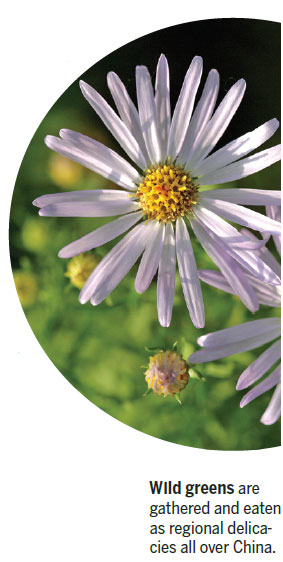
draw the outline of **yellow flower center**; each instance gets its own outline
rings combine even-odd
[[[167,351],[159,353],[150,358],[150,360],[147,371],[145,373],[145,379],[150,389],[152,389],[155,394],[162,394],[165,396],[179,394],[186,386],[189,380],[188,365],[182,357],[175,352]]]
[[[192,206],[197,203],[197,196],[198,186],[194,184],[189,174],[184,171],[184,168],[170,164],[147,169],[142,182],[139,186],[136,194],[139,199],[142,208],[148,219],[155,219],[166,223],[174,221],[180,216],[186,215],[192,210]]]

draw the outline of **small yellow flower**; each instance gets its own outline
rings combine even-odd
[[[23,227],[21,235],[24,246],[29,250],[33,252],[39,252],[45,249],[45,247],[49,244],[50,240],[50,231],[47,223],[40,223],[36,217],[30,217],[25,220]]]
[[[70,160],[56,153],[51,155],[48,168],[49,174],[54,182],[58,185],[63,188],[69,188],[76,185],[78,181],[82,180],[83,171],[82,166],[76,162]]]
[[[31,306],[36,300],[38,289],[38,285],[36,277],[32,272],[24,271],[14,271],[14,280],[19,299],[23,307]]]
[[[65,274],[66,277],[69,277],[70,281],[73,285],[79,289],[81,289],[96,266],[99,262],[99,258],[92,254],[80,254],[71,259],[68,265],[67,270]]]
[[[145,378],[149,389],[152,389],[155,394],[162,394],[165,396],[179,394],[186,386],[189,380],[188,365],[181,355],[168,350],[164,352],[163,351],[151,357],[149,363],[148,368],[145,373]]]

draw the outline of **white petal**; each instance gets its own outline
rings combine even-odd
[[[161,159],[161,149],[159,139],[156,107],[154,97],[150,74],[145,66],[136,66],[136,83],[138,104],[141,127],[148,153],[152,164],[157,164]]]
[[[280,264],[266,247],[262,247],[258,252],[258,254],[262,261],[266,263],[277,275],[279,278],[281,274],[281,269]],[[272,238],[275,240],[279,239],[281,238],[277,236]]]
[[[255,252],[260,258],[263,262],[267,264],[276,274],[279,277],[281,277],[281,267],[279,263],[270,251],[264,246],[260,246]],[[258,241],[258,240],[251,232],[244,228],[240,230],[242,233],[253,241]],[[281,237],[276,236],[273,240],[276,240]]]
[[[247,369],[245,369],[239,378],[236,386],[237,390],[242,390],[250,386],[268,371],[275,362],[280,358],[281,354],[281,344],[280,340],[277,340],[254,361],[251,363]]]
[[[146,169],[146,161],[141,149],[134,137],[123,122],[104,99],[91,86],[80,80],[80,86],[84,96],[95,111],[128,155],[141,169]]]
[[[242,251],[226,246],[231,256],[235,258],[239,263],[253,275],[254,275],[259,279],[263,281],[272,285],[280,285],[280,280],[279,276],[275,274],[273,270],[260,258],[256,256],[254,252],[250,251]]]
[[[185,77],[177,103],[173,115],[170,129],[167,153],[173,161],[180,152],[190,120],[196,95],[200,81],[202,73],[203,62],[201,57],[198,56],[194,57]]]
[[[171,223],[165,225],[165,238],[158,271],[157,292],[157,300],[158,316],[160,324],[164,327],[168,327],[170,325],[172,313],[175,287],[176,261],[175,240],[174,231]]]
[[[188,358],[188,362],[191,363],[196,364],[214,361],[220,359],[227,357],[246,351],[252,350],[258,346],[256,339],[249,339],[242,342],[233,343],[225,344],[221,346],[210,348],[206,347],[195,352]]]
[[[200,136],[198,137],[197,142],[194,147],[194,151],[191,156],[190,160],[191,170],[195,167],[199,167],[199,164],[212,150],[225,131],[238,108],[242,100],[245,91],[246,85],[245,81],[242,79],[236,82],[230,89],[218,107],[211,119],[208,123]]]
[[[191,219],[191,225],[196,236],[207,253],[218,267],[232,288],[234,293],[240,298],[248,309],[254,312],[258,309],[259,305],[256,294],[250,283],[249,283],[240,267],[234,259],[229,255],[225,249],[217,244],[205,230],[199,222]]]
[[[38,207],[42,208],[48,205],[54,204],[69,203],[74,203],[87,202],[92,203],[96,202],[101,201],[105,202],[115,200],[132,201],[128,192],[117,190],[112,190],[108,189],[104,190],[94,189],[96,190],[83,190],[67,192],[62,192],[50,194],[46,194],[39,197],[33,201],[33,204]]]
[[[228,293],[238,294],[249,310],[254,311],[258,309],[258,303],[273,307],[281,307],[281,287],[273,285],[269,285],[265,282],[261,281],[244,270],[240,270],[240,274],[237,274],[237,268],[235,268],[235,261],[226,272],[227,280],[224,275],[224,269],[221,263],[226,255],[223,251],[223,248],[218,254],[218,261],[217,256],[213,255],[213,250],[211,253],[204,239],[203,246],[212,259],[217,263],[223,274],[213,270],[199,270],[198,274],[201,280],[215,287]],[[236,276],[236,283],[238,278],[238,282],[242,280],[246,280],[246,288],[244,285],[242,295],[237,292],[237,288],[232,288],[233,282],[229,275]],[[249,293],[251,286],[254,290],[258,302],[254,301],[254,297]],[[196,231],[196,232],[201,242],[201,233]],[[215,255],[215,241],[214,243],[214,253]],[[248,302],[252,296],[252,302]],[[208,236],[205,232],[204,235]]]
[[[89,201],[89,200],[65,202],[50,204],[41,208],[39,212],[40,216],[75,217],[101,217],[114,216],[128,213],[133,211],[140,210],[139,204],[128,199],[115,198],[113,197],[108,200],[105,198],[95,201]]]
[[[271,205],[267,204],[266,209],[266,214],[271,218],[281,223],[281,208],[279,207],[277,202],[273,205]],[[274,237],[274,242],[278,252],[281,257],[281,236],[279,237]]]
[[[95,155],[98,160],[103,163],[109,168],[114,166],[114,170],[117,175],[125,176],[131,180],[130,188],[136,189],[136,184],[139,184],[141,180],[141,176],[138,172],[130,163],[115,152],[101,143],[89,137],[68,129],[61,129],[59,134],[62,139],[69,142],[83,152],[89,155],[90,158]]]
[[[92,305],[97,305],[105,299],[107,295],[111,293],[125,276],[137,260],[140,255],[143,251],[149,239],[152,234],[154,225],[149,223],[148,225],[142,224],[143,230],[136,238],[132,237],[128,243],[123,245],[122,251],[120,251],[118,256],[116,251],[107,262],[104,268],[103,277],[96,287],[92,296],[91,301]]]
[[[281,286],[269,285],[265,282],[261,281],[249,273],[247,272],[245,275],[256,292],[258,299],[260,304],[263,304],[268,306],[280,308],[281,306]]]
[[[204,282],[218,289],[231,294],[237,294],[232,289],[230,285],[226,279],[225,278],[223,274],[215,270],[198,270],[198,274],[200,279]]]
[[[155,99],[160,142],[161,152],[161,160],[165,161],[167,154],[167,146],[169,134],[171,119],[170,96],[169,69],[167,60],[165,56],[161,55],[157,65],[155,89],[156,90]]]
[[[194,212],[195,216],[206,226],[222,240],[227,244],[233,247],[243,244],[246,242],[251,243],[250,238],[245,234],[238,232],[236,228],[229,224],[220,217],[213,211],[209,209],[209,205],[207,201],[201,200],[199,205],[195,205]]]
[[[215,106],[219,88],[219,75],[216,69],[212,69],[209,73],[200,99],[192,116],[180,153],[177,160],[177,164],[182,165],[188,165],[190,157],[194,150],[194,146],[201,133],[209,120],[213,112]]]
[[[243,159],[239,161],[202,176],[198,181],[198,185],[203,185],[218,184],[237,180],[257,172],[267,167],[280,160],[281,154],[281,146],[278,145],[257,153],[254,155]]]
[[[281,223],[281,209],[279,205],[281,205],[281,199],[278,200],[280,201],[274,201],[273,204],[267,203],[265,204],[267,205],[266,210],[267,215],[274,220]]]
[[[244,274],[245,279],[254,290],[258,299],[258,303],[273,307],[281,307],[281,287],[267,284],[247,272],[242,271],[239,281]],[[237,294],[236,289],[232,289],[231,284],[230,286],[231,280],[227,280],[223,274],[214,270],[198,270],[199,278],[206,283],[228,293]],[[243,301],[249,309],[253,311],[259,307],[253,308],[242,298]],[[219,258],[221,261],[221,256],[225,255],[222,250],[219,254]],[[233,275],[235,263],[230,270]],[[245,288],[243,292],[247,292]],[[209,254],[211,258],[213,256]],[[219,266],[221,270],[220,263]]]
[[[86,235],[62,248],[58,255],[62,258],[70,258],[78,254],[85,252],[102,245],[122,234],[136,223],[142,217],[143,213],[141,212],[137,212],[135,213],[127,214],[100,227]]]
[[[245,346],[249,339],[254,346],[247,349],[252,349],[271,341],[280,335],[280,318],[266,318],[252,321],[241,324],[201,336],[197,340],[200,346],[212,348],[230,344],[237,344],[237,342],[242,349],[242,344]]]
[[[273,255],[266,247],[261,247],[257,253],[262,260],[264,262],[280,277],[281,273],[281,269],[280,264]],[[273,239],[276,240],[281,238],[279,237],[274,235]]]
[[[267,284],[259,280],[247,272],[242,272],[246,280],[254,290],[259,304],[263,304],[268,306],[281,308],[281,287]],[[223,274],[214,270],[198,270],[199,278],[206,283],[221,290],[231,294],[237,294],[236,290],[232,289],[231,285],[225,278]],[[249,310],[254,311],[258,309],[258,304],[252,307],[242,298],[243,301]],[[234,271],[234,263],[231,271]]]
[[[260,205],[281,205],[281,194],[280,190],[264,190],[240,188],[228,188],[224,189],[218,189],[203,191],[199,192],[199,199],[213,199],[244,205],[251,205],[255,206]],[[272,215],[270,218],[276,220]]]
[[[216,214],[221,217],[228,220],[261,232],[264,232],[275,235],[280,235],[281,229],[281,224],[260,213],[258,213],[252,210],[236,204],[225,201],[211,200],[206,200],[202,199],[202,205]]]
[[[255,241],[247,240],[239,242],[231,243],[231,245],[234,249],[245,250],[252,250],[258,252],[262,248],[263,248],[268,241],[270,237],[270,235],[266,233],[264,233],[263,232],[261,240],[255,237]]]
[[[120,116],[125,125],[135,138],[141,149],[147,163],[149,165],[149,158],[142,133],[139,116],[137,109],[130,97],[124,85],[116,73],[110,71],[107,76],[107,82]]]
[[[280,382],[280,366],[278,366],[272,373],[261,382],[253,388],[246,394],[245,394],[240,403],[240,407],[244,407],[253,400],[264,393],[272,388]]]
[[[62,130],[61,133],[64,139],[51,136],[46,136],[45,141],[46,145],[51,149],[68,158],[81,164],[91,170],[127,189],[134,190],[136,189],[135,181],[137,184],[140,180],[140,176],[134,168],[115,152],[94,140],[79,134],[72,131]],[[75,137],[78,142],[78,134],[80,137],[81,143],[74,142]]]
[[[92,304],[98,304],[119,284],[122,279],[128,272],[134,264],[145,247],[147,239],[148,226],[144,223],[135,227],[119,242],[112,249],[101,261],[90,276],[81,291],[79,299],[82,304],[86,303],[93,295]]]
[[[183,291],[186,302],[193,324],[198,328],[202,328],[205,322],[204,315],[204,308],[202,294],[193,251],[190,240],[189,234],[183,219],[178,218],[176,222],[176,248],[179,272]]]
[[[238,232],[235,228],[207,209],[195,206],[194,212],[198,219],[198,220],[209,234],[209,236],[227,252],[246,269],[260,279],[268,283],[276,285],[280,285],[280,278],[275,274],[273,270],[258,257],[255,252],[247,250],[239,250],[234,246],[239,243],[247,241],[247,237]]]
[[[262,416],[260,421],[264,424],[266,425],[270,425],[276,422],[279,418],[281,414],[281,384],[282,383],[278,384],[274,392],[270,402],[266,410]]]
[[[212,172],[229,164],[241,158],[260,146],[273,135],[279,126],[279,123],[277,119],[272,119],[253,131],[248,133],[229,143],[215,152],[200,163],[199,168],[194,167],[194,173],[198,176]]]
[[[151,235],[148,241],[143,255],[140,263],[135,282],[135,288],[138,293],[143,293],[149,286],[157,270],[159,263],[161,255],[164,239],[164,224],[160,224],[156,221],[152,221],[156,224],[153,224]]]

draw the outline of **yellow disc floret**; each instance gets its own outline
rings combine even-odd
[[[189,380],[188,365],[181,355],[168,350],[164,352],[163,351],[151,357],[150,360],[147,371],[145,373],[145,378],[149,388],[152,389],[155,394],[162,394],[165,396],[179,394],[186,386]]]
[[[143,210],[148,219],[155,219],[165,223],[174,221],[180,216],[186,215],[191,211],[194,204],[196,204],[197,198],[198,185],[194,184],[189,174],[182,167],[169,164],[146,170],[143,180],[139,186],[136,194]]]

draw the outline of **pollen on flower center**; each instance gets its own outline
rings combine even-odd
[[[194,184],[189,174],[185,172],[183,167],[168,164],[163,166],[155,167],[147,169],[142,182],[139,186],[136,194],[139,198],[140,204],[144,212],[148,219],[155,219],[166,223],[174,221],[180,216],[188,214],[197,200],[198,185]]]
[[[165,396],[179,394],[184,389],[188,382],[189,378],[188,369],[188,365],[181,355],[178,355],[176,352],[168,351],[158,353],[150,358],[150,360],[147,371],[145,373],[145,378],[149,388],[153,390],[155,394],[162,394]]]

